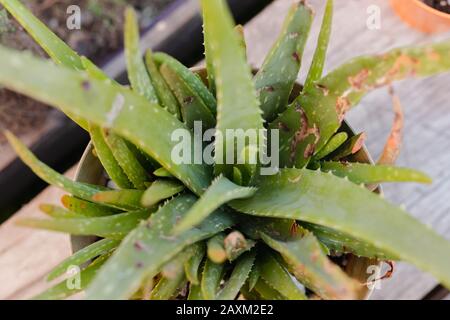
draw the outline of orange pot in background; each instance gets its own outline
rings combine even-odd
[[[419,0],[390,0],[393,9],[402,20],[411,26],[425,33],[433,33],[450,31],[450,14],[445,13],[431,7]]]

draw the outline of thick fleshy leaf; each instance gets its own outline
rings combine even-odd
[[[55,205],[49,204],[39,204],[39,209],[44,213],[51,217],[56,218],[85,218],[90,217],[79,213],[72,212],[61,207]]]
[[[312,232],[318,239],[322,243],[330,250],[332,250],[337,253],[351,253],[357,256],[362,257],[373,258],[381,260],[398,260],[398,258],[380,250],[371,244],[360,240],[347,234],[334,229],[310,223],[302,222],[301,225]]]
[[[233,270],[230,277],[224,285],[224,286],[217,295],[215,299],[222,300],[231,300],[235,299],[239,292],[241,288],[245,283],[249,275],[254,263],[256,251],[246,253],[240,257],[236,262]]]
[[[257,259],[258,268],[260,271],[260,277],[262,277],[266,283],[281,293],[287,298],[291,300],[305,300],[306,296],[304,292],[300,287],[298,283],[296,283],[290,274],[285,268],[281,262],[277,259],[273,253],[266,251],[261,251]]]
[[[251,130],[263,129],[263,122],[255,88],[252,79],[251,71],[245,60],[245,53],[239,42],[239,38],[234,28],[234,23],[225,0],[202,0],[204,31],[207,42],[205,46],[210,49],[208,59],[212,64],[217,94],[217,118],[215,147],[216,173],[221,173],[230,178],[232,177],[232,166],[224,165],[229,158],[234,159],[237,154],[230,154],[226,156],[228,152],[234,152],[234,148],[226,148],[227,144],[234,146],[237,138],[225,135],[227,129],[234,129]],[[251,145],[258,149],[252,141]],[[241,150],[237,150],[238,156]]]
[[[205,263],[202,275],[201,284],[201,291],[203,296],[205,300],[215,300],[219,287],[221,281],[225,270],[225,264],[221,264],[215,263],[208,258]]]
[[[170,88],[162,76],[153,58],[153,54],[151,50],[147,50],[145,57],[146,66],[151,78],[151,81],[155,89],[157,95],[160,102],[161,106],[165,107],[169,112],[177,116],[178,119],[181,119],[180,108],[176,98],[171,91]]]
[[[310,90],[314,83],[322,78],[322,73],[324,68],[326,56],[327,51],[331,33],[333,16],[333,0],[327,0],[323,19],[322,24],[313,59],[306,79],[304,85],[304,91]]]
[[[280,147],[291,147],[293,155],[290,164],[299,167],[303,167],[313,154],[315,150],[320,150],[339,128],[346,112],[356,105],[369,92],[384,85],[388,85],[395,81],[415,76],[420,77],[433,75],[450,70],[450,41],[411,48],[395,49],[380,55],[358,57],[342,65],[319,81],[307,91],[300,95],[269,127],[274,128],[284,128],[285,135],[280,134]],[[284,162],[280,154],[280,165]]]
[[[191,257],[184,264],[184,268],[186,276],[190,283],[196,285],[200,284],[199,275],[199,271],[201,263],[202,262],[205,255],[206,249],[205,243],[203,242],[199,242],[197,246],[196,245],[195,250]]]
[[[104,263],[109,256],[109,253],[98,258],[86,268],[77,274],[71,274],[71,278],[64,280],[40,294],[32,298],[34,300],[61,300],[69,297],[84,290],[90,283]]]
[[[37,159],[34,155],[19,139],[9,132],[5,132],[5,135],[9,142],[23,162],[38,176],[47,183],[62,189],[78,197],[89,200],[97,192],[105,190],[105,188],[98,186],[77,182],[75,182],[68,178],[60,174]]]
[[[258,190],[252,198],[233,201],[232,206],[238,210],[252,215],[296,219],[329,227],[348,234],[371,244],[383,251],[402,260],[412,263],[423,270],[431,273],[446,286],[450,287],[450,243],[436,233],[428,227],[423,225],[401,209],[385,201],[369,191],[341,178],[323,172],[298,169],[282,169],[278,175],[261,177]]]
[[[158,65],[167,64],[184,82],[191,89],[193,93],[197,95],[215,116],[216,110],[216,100],[214,97],[199,77],[186,67],[174,58],[164,53],[159,52],[154,54],[154,59]]]
[[[197,284],[190,283],[189,287],[189,291],[188,300],[204,300],[201,290],[201,286]]]
[[[288,100],[299,72],[304,49],[309,33],[313,17],[312,9],[303,2],[295,2],[291,7],[285,20],[281,33],[254,79],[256,88],[258,92],[264,119],[271,121],[276,117],[278,113],[284,111],[288,103]]]
[[[430,183],[433,181],[428,176],[418,171],[412,169],[397,167],[386,165],[374,165],[362,163],[340,162],[335,162],[328,161],[321,163],[321,171],[330,172],[335,175],[340,177],[347,178],[351,181],[357,184],[366,184],[386,182],[407,182]]]
[[[174,224],[193,204],[196,200],[195,196],[187,194],[175,198],[159,209],[146,223],[142,224],[127,236],[102,269],[87,291],[87,297],[91,299],[123,299],[132,295],[139,287],[143,279],[156,275],[161,267],[186,247],[211,236],[231,226],[233,222],[230,216],[220,211],[211,216],[201,225],[174,238],[170,233]],[[115,281],[111,282],[112,277]]]
[[[178,273],[174,278],[170,278],[162,277],[156,285],[151,292],[150,296],[150,300],[168,300],[173,297],[176,293],[182,286],[186,284],[186,279],[184,273]]]
[[[85,218],[78,218],[70,219],[66,218],[48,219],[24,218],[17,221],[18,225],[66,233],[74,235],[93,235],[115,239],[121,239],[138,225],[140,221],[147,218],[150,214],[150,210],[139,210],[105,217]]]
[[[274,289],[270,286],[261,278],[259,278],[259,279],[255,286],[254,287],[254,291],[256,291],[259,295],[259,296],[265,300],[287,300],[287,298],[281,294],[281,293]]]
[[[260,277],[261,273],[260,266],[259,268],[259,263],[255,263],[250,273],[247,282],[249,291],[253,290],[254,287],[258,281]]]
[[[367,137],[365,133],[363,132],[358,134],[351,137],[332,153],[328,157],[334,160],[339,160],[355,154],[362,149],[365,141]]]
[[[312,233],[308,232],[299,239],[285,242],[276,240],[262,233],[262,238],[268,245],[281,254],[288,264],[291,271],[299,281],[323,298],[328,299],[356,299],[358,290],[361,286],[354,280],[345,274],[343,270],[337,265],[330,261],[323,252],[319,243]]]
[[[252,196],[256,190],[250,187],[243,187],[235,184],[223,176],[220,176],[215,179],[198,201],[185,216],[175,227],[174,232],[176,234],[183,232],[195,226],[203,221],[208,215],[221,206],[234,199],[240,199]]]
[[[160,68],[160,72],[176,97],[180,106],[181,114],[183,120],[190,129],[194,128],[194,122],[197,121],[201,122],[203,129],[213,128],[215,124],[215,119],[212,112],[210,110],[197,93],[186,83],[184,81],[169,65],[164,63]]]
[[[89,245],[78,251],[60,263],[48,274],[47,279],[52,280],[58,277],[66,272],[70,267],[75,265],[79,266],[90,260],[107,253],[114,249],[119,245],[120,241],[112,239],[103,239]]]
[[[348,138],[348,134],[345,132],[340,132],[335,134],[321,150],[315,155],[314,156],[314,160],[319,160],[326,157],[327,156],[332,153],[340,147]]]
[[[83,73],[56,66],[50,63],[36,58],[26,53],[22,53],[4,48],[0,48],[0,83],[8,88],[30,96],[38,100],[83,117],[97,125],[111,129],[145,151],[193,191],[199,194],[211,183],[211,171],[205,164],[173,164],[171,156],[172,151],[177,143],[171,139],[172,133],[178,129],[185,130],[190,135],[186,127],[167,111],[125,88],[93,78]]]
[[[81,214],[85,216],[93,217],[106,216],[116,214],[120,212],[120,210],[99,204],[80,199],[69,195],[65,195],[61,197],[61,202],[65,208],[67,208],[69,211]]]
[[[219,233],[212,237],[207,241],[207,255],[209,259],[213,262],[217,264],[223,264],[226,260],[227,257],[224,245],[224,241],[226,236],[224,232],[220,233]]]
[[[161,201],[169,198],[179,193],[185,189],[184,185],[176,181],[166,180],[155,180],[150,186],[143,194],[141,200],[141,204],[145,207],[151,207],[155,205]]]
[[[121,190],[116,190],[98,192],[91,198],[96,202],[108,205],[125,210],[135,210],[143,208],[141,204],[141,199],[144,191],[140,190],[130,189],[125,189]]]
[[[158,105],[159,101],[143,60],[139,45],[139,28],[135,10],[131,7],[127,7],[125,14],[124,37],[125,49],[125,53],[127,64],[128,75],[132,88],[151,102]]]
[[[127,144],[126,141],[114,133],[107,130],[103,130],[103,135],[104,139],[112,152],[115,158],[123,170],[128,178],[132,183],[136,189],[140,189],[142,190],[146,188],[146,183],[150,180],[147,172]]]
[[[120,165],[115,158],[110,148],[106,142],[103,136],[102,129],[98,126],[89,123],[89,131],[92,143],[93,143],[97,156],[108,175],[115,184],[120,188],[131,188],[132,184]]]
[[[162,167],[157,169],[153,172],[153,176],[154,175],[158,177],[165,178],[174,178],[174,176],[166,169]]]

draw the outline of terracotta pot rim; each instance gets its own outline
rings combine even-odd
[[[450,21],[450,14],[448,14],[430,6],[426,4],[420,0],[411,0],[413,1],[419,6],[423,8],[425,10],[429,11],[429,12],[446,19]]]

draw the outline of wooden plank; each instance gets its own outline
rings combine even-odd
[[[433,186],[401,185],[384,186],[386,197],[394,203],[404,204],[409,212],[450,239],[450,201],[450,174],[447,167],[450,162],[450,153],[444,150],[449,150],[450,142],[448,131],[450,124],[450,108],[447,97],[448,86],[450,75],[446,74],[432,79],[405,81],[394,86],[402,101],[405,109],[406,123],[404,145],[398,165],[407,166],[423,170],[434,178]],[[427,35],[417,32],[404,25],[394,13],[386,0],[336,0],[332,36],[325,73],[348,59],[361,54],[380,53],[394,47],[431,42],[449,38],[449,34]],[[365,130],[368,135],[368,148],[375,157],[380,154],[392,121],[391,102],[386,90],[382,89],[371,94],[363,100],[359,107],[352,111],[348,117],[349,122],[357,130]],[[276,36],[292,0],[277,0],[245,26],[245,33],[248,44],[248,56],[251,63],[259,67]],[[430,276],[405,263],[398,263],[393,279],[382,282],[381,289],[374,292],[373,299],[419,299],[436,286],[436,281]],[[311,32],[311,38],[307,46],[299,79],[304,79],[314,51],[314,47],[320,26],[325,0],[309,0],[316,13],[316,19]],[[381,30],[369,30],[366,23],[368,17],[367,10],[371,6],[380,10]]]
[[[45,280],[46,274],[63,259],[70,255],[70,245],[69,236],[61,233],[42,231],[15,226],[15,222],[19,219],[25,217],[45,217],[39,211],[38,206],[42,203],[51,203],[58,204],[60,198],[65,192],[53,187],[48,187],[31,202],[25,206],[10,219],[0,226],[0,299],[24,299],[29,298],[42,291],[50,285]],[[65,175],[73,177],[74,169],[70,169]]]

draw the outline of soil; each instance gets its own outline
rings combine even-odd
[[[424,3],[440,11],[445,13],[450,14],[450,0],[423,0]]]
[[[95,61],[99,61],[109,54],[121,48],[123,43],[123,13],[126,6],[133,5],[139,14],[141,28],[147,26],[154,17],[166,6],[175,0],[80,0],[75,3],[81,8],[81,30],[70,30],[66,27],[67,11],[68,6],[75,4],[73,0],[22,0],[33,12],[37,16],[76,51],[80,54],[86,56]],[[0,130],[8,129],[18,135],[26,134],[42,125],[51,114],[51,108],[26,97],[5,89],[0,89]],[[28,50],[38,56],[47,57],[43,51],[20,26],[16,21],[7,14],[5,9],[0,4],[0,44],[19,50]],[[0,145],[5,142],[4,136],[0,133]]]

